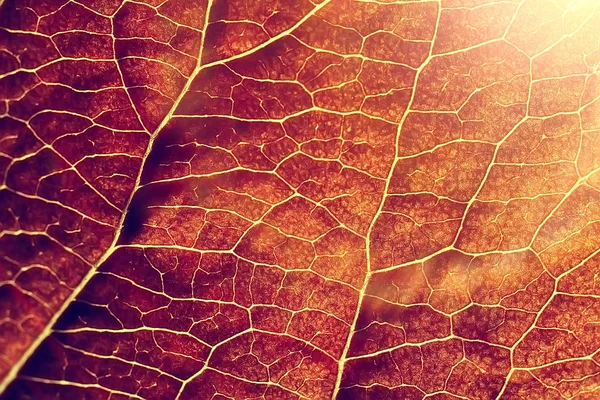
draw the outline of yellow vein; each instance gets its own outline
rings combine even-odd
[[[162,130],[169,121],[191,85],[195,77],[204,69],[212,66],[226,63],[233,60],[245,57],[262,49],[292,32],[328,4],[331,0],[327,0],[317,6],[291,27],[266,41],[246,51],[222,60],[215,61],[202,65],[201,61],[205,43],[206,33],[202,37],[196,67],[192,73],[169,111],[151,136],[134,187],[125,207],[111,245],[94,266],[89,271],[48,322],[45,328],[35,339],[21,357],[12,367],[0,384],[0,394],[4,392],[10,383],[14,380],[25,363],[33,354],[44,340],[51,334],[54,325],[94,275],[97,267],[103,264],[118,247],[117,242],[130,204],[134,195],[139,187],[144,166],[157,134]],[[205,17],[204,33],[207,29],[213,0],[208,0]]]
[[[434,32],[431,40],[428,57],[417,70],[414,81],[414,85],[408,105],[398,125],[396,134],[394,163],[390,167],[381,201],[377,212],[373,218],[368,230],[367,237],[366,254],[368,269],[363,286],[360,290],[354,317],[342,354],[338,362],[338,371],[332,399],[336,398],[341,387],[345,364],[352,339],[365,296],[368,283],[373,273],[371,267],[370,240],[376,221],[383,209],[388,192],[393,172],[399,159],[398,155],[398,151],[400,140],[401,129],[409,113],[415,98],[415,94],[417,89],[418,80],[423,70],[429,63],[432,57],[434,43],[436,39],[441,13],[441,3],[438,3],[438,13]]]

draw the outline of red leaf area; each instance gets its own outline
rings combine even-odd
[[[600,399],[600,3],[596,0],[443,0],[439,1],[395,0],[5,0],[0,11],[0,375],[5,399],[516,399]]]

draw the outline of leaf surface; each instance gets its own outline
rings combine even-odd
[[[6,399],[526,399],[595,398],[600,395],[600,125],[600,6],[595,0],[567,1],[533,0],[350,1],[134,0],[5,0],[0,9],[0,264],[0,387]]]

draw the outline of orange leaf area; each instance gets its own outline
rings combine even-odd
[[[600,391],[600,2],[587,0],[0,0],[0,392],[3,400],[116,400],[337,399],[378,400],[599,399]]]

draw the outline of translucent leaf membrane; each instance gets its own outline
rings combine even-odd
[[[5,399],[265,399],[595,399],[600,397],[600,6],[596,0],[440,0],[336,0],[317,2],[306,0],[5,0],[0,7],[0,372]]]

